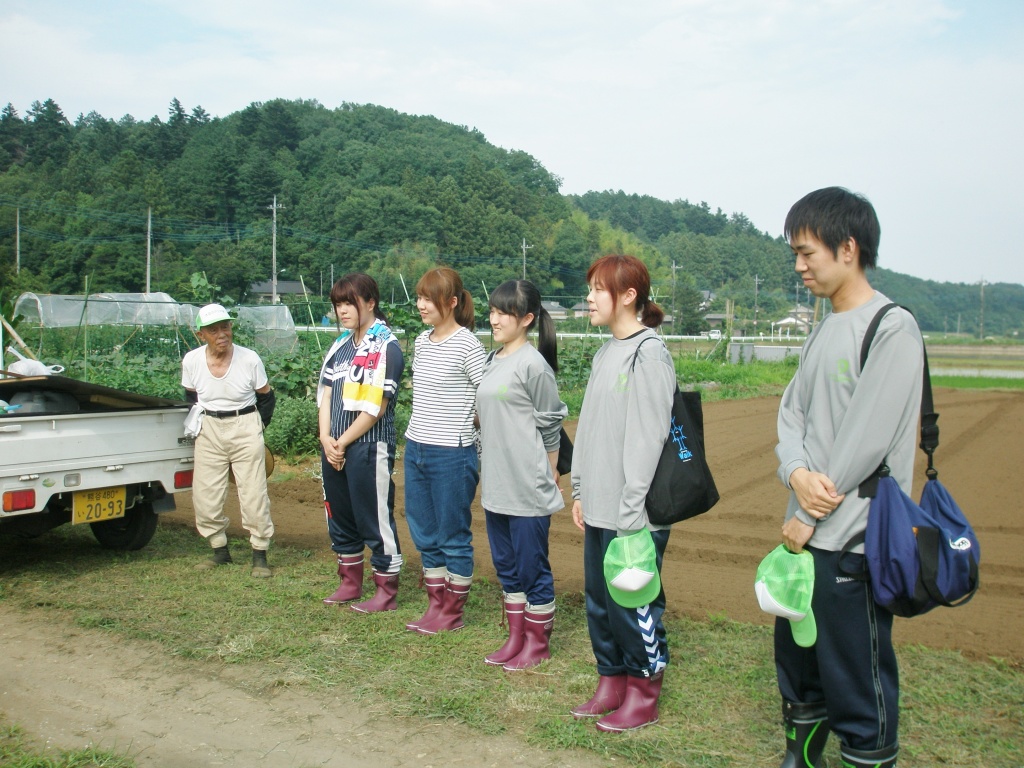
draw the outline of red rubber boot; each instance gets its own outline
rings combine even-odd
[[[596,691],[591,699],[571,710],[573,717],[577,719],[600,717],[616,710],[621,706],[625,698],[627,683],[627,675],[623,674],[610,676],[600,675]]]
[[[375,595],[368,600],[351,606],[352,610],[363,613],[368,613],[397,610],[397,594],[399,583],[399,573],[390,574],[374,571],[372,576],[376,587]]]
[[[443,566],[438,568],[424,568],[422,578],[422,583],[427,592],[428,602],[428,608],[422,617],[405,625],[408,630],[416,632],[420,624],[433,622],[442,605],[444,595],[446,570]]]
[[[341,581],[337,590],[331,595],[323,600],[324,604],[331,605],[337,605],[357,600],[362,596],[364,563],[363,554],[351,555],[338,555],[338,574]]]
[[[453,583],[451,573],[446,580],[444,596],[441,607],[432,621],[422,621],[416,630],[420,634],[431,635],[446,631],[455,631],[464,627],[463,612],[472,583],[459,584]]]
[[[598,730],[609,732],[620,732],[638,729],[658,722],[659,716],[658,705],[664,673],[660,672],[649,678],[627,677],[625,699],[618,709],[602,718],[596,724]]]
[[[505,593],[503,604],[504,617],[508,622],[509,636],[503,646],[496,651],[486,656],[484,660],[486,664],[500,666],[514,657],[520,652],[524,643],[524,612],[526,605],[526,597],[524,593]]]
[[[522,649],[518,654],[503,665],[504,671],[519,671],[538,666],[542,661],[550,658],[550,636],[553,628],[554,610],[554,603],[542,607],[546,610],[538,611],[536,606],[528,605],[525,612],[524,635],[525,641]]]

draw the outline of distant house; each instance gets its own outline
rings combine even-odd
[[[723,313],[710,313],[703,316],[706,322],[707,322],[710,328],[723,329],[728,321],[732,319],[731,315]]]
[[[589,316],[589,305],[585,301],[575,304],[571,309],[574,318],[584,318]]]
[[[547,310],[549,314],[554,321],[566,320],[568,316],[568,311],[557,302],[549,301],[542,301],[542,307]]]
[[[273,291],[271,281],[254,282],[250,285],[248,293],[249,301],[257,303],[270,303]],[[278,303],[283,295],[303,295],[302,281],[282,280],[277,281],[277,287]]]
[[[810,332],[814,313],[813,307],[799,304],[789,311],[786,317],[772,323],[773,327],[778,330],[787,330],[792,334],[805,335]]]

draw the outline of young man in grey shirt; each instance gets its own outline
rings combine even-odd
[[[814,191],[797,202],[786,217],[785,232],[795,257],[795,268],[806,286],[818,299],[828,299],[833,310],[812,332],[803,346],[799,368],[782,398],[778,420],[779,477],[791,492],[782,532],[783,543],[794,553],[807,549],[816,561],[813,606],[818,641],[808,649],[795,644],[788,620],[778,619],[775,631],[775,655],[788,747],[782,768],[818,767],[830,727],[840,737],[843,765],[852,768],[892,768],[898,751],[898,669],[891,638],[893,615],[874,603],[869,583],[847,575],[864,570],[863,546],[840,557],[844,544],[866,528],[870,499],[859,497],[858,486],[885,461],[901,488],[910,493],[921,395],[923,342],[914,318],[901,308],[888,312],[880,323],[863,372],[859,363],[861,345],[871,319],[889,300],[871,287],[865,271],[876,265],[880,229],[875,211],[867,199],[838,187]]]

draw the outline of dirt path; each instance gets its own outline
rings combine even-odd
[[[897,619],[896,641],[960,650],[972,656],[1024,657],[1024,516],[1016,483],[1024,465],[1024,392],[974,392],[940,389],[935,394],[942,440],[935,459],[943,481],[973,521],[982,548],[982,588],[971,604],[955,610],[939,610],[912,620]],[[774,452],[778,398],[709,403],[705,405],[709,456],[722,499],[711,513],[676,526],[667,551],[663,576],[670,610],[696,617],[723,616],[744,622],[769,623],[753,599],[752,578],[760,559],[777,544],[787,493],[777,480]],[[291,471],[280,463],[270,490],[278,541],[317,551],[328,569],[331,558],[323,519],[321,487],[309,470]],[[551,557],[558,592],[582,591],[582,536],[565,511],[554,516],[550,537]],[[480,506],[475,507],[474,536],[478,572],[494,577]],[[165,516],[167,522],[192,525],[190,499],[180,497],[177,512]],[[403,517],[398,525],[402,546],[412,567],[419,564]],[[395,474],[401,508],[403,478],[400,461]],[[923,483],[923,461],[916,476]],[[237,505],[229,513],[238,521]]]
[[[53,623],[52,619],[24,613],[0,603],[0,640],[5,654],[0,670],[0,712],[31,735],[41,747],[58,750],[95,746],[130,754],[141,768],[196,768],[202,766],[259,766],[269,768],[307,768],[318,765],[351,768],[458,766],[567,766],[579,768],[604,764],[595,756],[536,750],[511,737],[485,736],[453,723],[415,719],[397,720],[380,712],[375,702],[276,687],[260,691],[252,666],[233,667],[189,662],[171,657],[155,644],[125,640],[114,634]]]
[[[125,641],[117,636],[53,623],[0,605],[0,638],[6,653],[0,669],[0,711],[42,742],[65,749],[92,744],[131,751],[140,766],[170,768],[225,765],[296,766],[492,766],[597,765],[595,756],[533,751],[511,738],[487,737],[452,724],[389,718],[370,701],[351,702],[340,696],[277,688],[261,691],[248,669],[183,662],[152,644]],[[939,610],[913,620],[897,620],[896,641],[960,650],[974,657],[1024,658],[1024,522],[1016,484],[1024,458],[1024,393],[936,391],[943,440],[937,458],[942,478],[973,519],[983,551],[981,591],[971,604],[956,610]],[[777,543],[786,494],[775,478],[774,429],[778,400],[767,399],[709,404],[706,409],[710,456],[723,501],[709,514],[676,527],[665,560],[663,578],[671,610],[702,618],[712,614],[746,622],[767,623],[752,595],[753,574],[761,557]],[[288,468],[280,462],[271,491],[279,541],[314,550],[332,572],[334,568],[324,526],[320,485],[306,468]],[[551,534],[551,555],[558,593],[582,590],[582,538],[566,512],[556,515]],[[494,576],[480,513],[474,527],[479,572]],[[162,524],[193,525],[190,499],[185,496]],[[403,518],[399,530],[412,567],[419,565]],[[238,520],[237,505],[228,511]]]

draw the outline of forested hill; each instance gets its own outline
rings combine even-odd
[[[711,287],[719,296],[735,299],[739,318],[748,317],[754,304],[754,279],[758,280],[757,304],[773,318],[794,305],[799,292],[801,303],[808,300],[793,269],[792,255],[784,240],[759,231],[742,213],[728,216],[719,209],[712,213],[706,202],[696,206],[686,201],[669,202],[648,196],[607,191],[569,197],[575,205],[593,219],[605,221],[632,234],[655,248],[670,264],[674,262],[696,278],[700,289]],[[874,287],[913,311],[923,329],[930,331],[992,335],[1024,335],[1024,285],[1001,283],[984,285],[930,281],[879,268],[869,275]]]
[[[718,310],[731,297],[741,324],[753,317],[755,296],[762,320],[783,315],[796,299],[797,284],[786,244],[757,230],[742,214],[726,215],[707,206],[606,191],[572,198],[559,193],[560,179],[525,152],[496,148],[478,131],[377,106],[345,104],[331,110],[314,101],[272,100],[217,119],[198,106],[188,112],[175,98],[165,119],[108,118],[93,112],[70,121],[54,101],[36,102],[23,118],[10,104],[0,112],[0,277],[5,292],[80,293],[87,275],[91,291],[138,291],[144,289],[148,215],[151,210],[151,288],[189,301],[194,273],[202,273],[231,300],[246,301],[250,284],[270,278],[275,196],[277,263],[281,280],[303,278],[314,293],[333,276],[357,268],[376,276],[385,296],[403,297],[429,265],[441,262],[457,267],[475,296],[524,270],[546,296],[570,307],[585,295],[585,270],[596,255],[631,251],[650,264],[658,301],[675,310],[679,331],[700,330],[699,290],[715,292]],[[880,271],[876,282],[895,299],[914,307],[926,328],[978,332],[981,317],[977,286],[938,284]],[[987,286],[984,316],[986,334],[1017,330],[1024,315],[1024,286]],[[20,274],[14,270],[16,233],[20,242]]]

